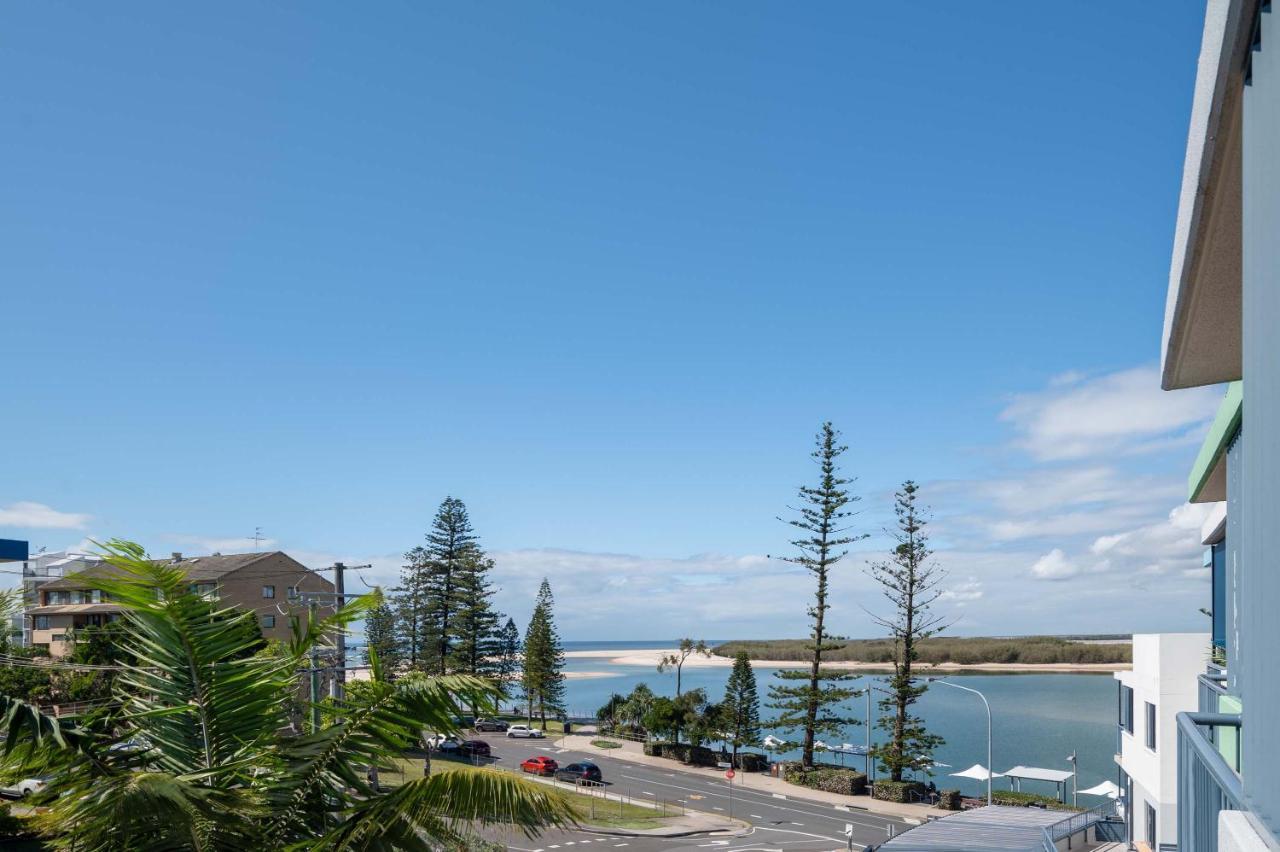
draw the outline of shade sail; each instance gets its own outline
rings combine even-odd
[[[1083,790],[1079,790],[1078,793],[1083,795],[1106,796],[1110,798],[1117,798],[1119,794],[1119,787],[1113,782],[1107,780],[1093,787]]]
[[[979,780],[988,780],[988,777],[993,778],[1004,777],[1002,773],[990,773],[988,769],[980,764],[976,764],[962,771],[950,774],[951,777],[961,777]]]
[[[1062,783],[1070,779],[1074,773],[1067,771],[1033,767],[1028,767],[1019,765],[1005,771],[1004,775],[1015,779],[1046,781],[1056,783]]]

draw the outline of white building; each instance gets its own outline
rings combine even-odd
[[[1133,669],[1117,673],[1119,730],[1116,760],[1120,767],[1125,819],[1130,843],[1145,842],[1151,850],[1177,842],[1177,738],[1176,713],[1197,710],[1198,695],[1197,678],[1204,670],[1210,655],[1210,633],[1135,634],[1133,638]]]

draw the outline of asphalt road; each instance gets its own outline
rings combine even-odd
[[[896,835],[910,826],[903,820],[854,809],[841,810],[832,805],[789,795],[784,798],[751,788],[751,779],[739,773],[733,785],[731,802],[729,782],[683,771],[679,764],[660,768],[580,751],[560,749],[550,740],[508,739],[497,733],[482,736],[489,743],[499,766],[515,768],[530,755],[549,754],[562,766],[578,760],[590,760],[600,767],[610,792],[653,801],[666,800],[693,809],[735,817],[753,824],[750,835],[736,838],[695,837],[685,838],[649,838],[606,836],[587,832],[547,833],[532,841],[521,837],[504,839],[510,849],[528,852],[576,852],[580,848],[603,850],[624,849],[628,852],[731,849],[736,850],[813,850],[846,850],[845,824],[853,825],[854,850],[888,840],[890,825]]]

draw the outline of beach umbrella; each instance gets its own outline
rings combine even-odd
[[[969,778],[977,780],[985,781],[989,778],[995,778],[1004,777],[1002,773],[995,772],[993,773],[979,763],[974,765],[962,771],[955,773],[950,773],[951,777],[958,777]]]
[[[772,735],[767,735],[762,742],[763,747],[771,751],[778,750],[786,750],[789,746],[788,742]]]
[[[1083,790],[1079,790],[1078,794],[1084,795],[1105,796],[1114,799],[1119,797],[1119,787],[1111,781],[1107,780],[1091,788]]]

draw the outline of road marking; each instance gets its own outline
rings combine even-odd
[[[720,811],[724,811],[724,808],[719,807],[717,806],[713,806],[713,810]]]
[[[656,795],[651,792],[647,791],[642,791],[643,796],[644,795],[652,796]]]
[[[791,824],[795,826],[801,826],[802,828],[803,824],[801,823],[792,821]]]
[[[786,800],[788,797],[783,794],[773,793],[772,796],[774,798]]]
[[[764,818],[760,815],[756,814],[749,814],[750,817],[756,819],[762,819]],[[541,852],[541,850],[538,851]]]
[[[629,845],[630,844],[623,842],[625,843],[620,843],[614,844],[614,848],[624,847]]]

